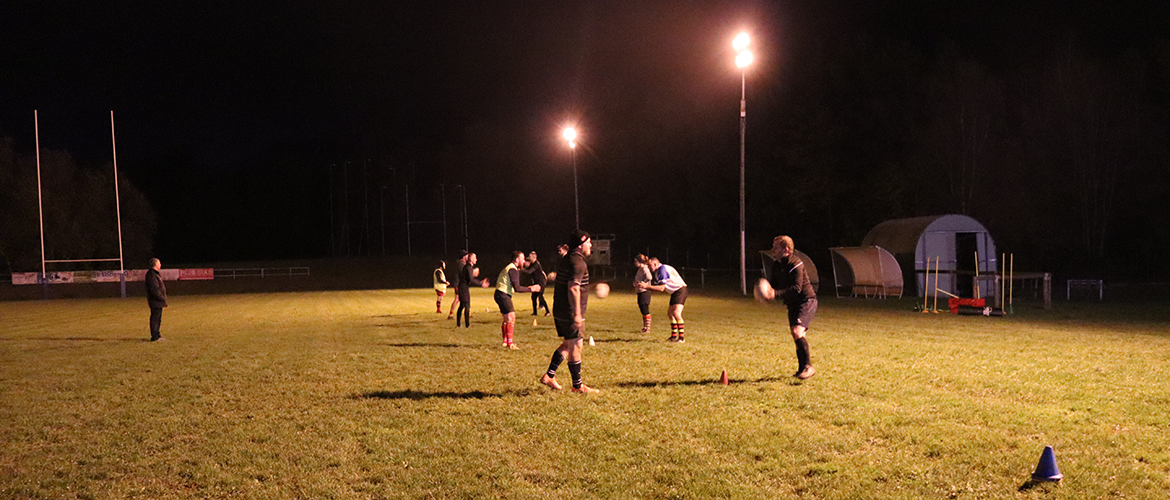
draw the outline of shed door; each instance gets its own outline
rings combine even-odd
[[[955,233],[956,265],[956,280],[957,288],[956,293],[961,297],[969,298],[974,296],[974,275],[976,267],[976,253],[978,249],[977,233]]]

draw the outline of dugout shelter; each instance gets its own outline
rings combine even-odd
[[[889,252],[900,267],[903,283],[915,289],[907,291],[921,297],[927,291],[926,276],[927,266],[933,273],[935,259],[938,259],[938,288],[962,297],[973,297],[977,274],[995,274],[998,264],[995,243],[990,233],[980,222],[966,215],[950,214],[890,220],[880,223],[869,231],[862,242],[863,247],[879,247]],[[979,296],[986,297],[994,294],[993,282],[979,281]],[[933,277],[929,289],[933,290]]]
[[[865,246],[861,247],[840,247],[830,248],[834,275],[835,294],[840,298],[844,292],[845,296],[872,298],[901,297],[903,293],[904,283],[900,266],[891,253],[878,246]]]

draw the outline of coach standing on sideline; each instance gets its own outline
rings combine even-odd
[[[539,285],[540,289],[536,291],[531,292],[531,296],[533,308],[533,316],[539,315],[539,307],[545,308],[545,316],[549,316],[551,311],[544,297],[544,288],[547,284],[547,276],[543,269],[535,251],[531,251],[528,256],[526,269],[522,272],[530,277],[532,284]]]
[[[588,233],[578,230],[570,237],[567,247],[567,254],[557,262],[554,295],[553,314],[556,331],[563,340],[561,344],[552,356],[548,370],[539,381],[553,390],[560,390],[562,387],[555,378],[557,369],[563,361],[567,361],[572,378],[573,392],[586,394],[600,392],[582,383],[581,371],[584,319],[588,296],[589,274],[585,258],[591,254],[591,240]]]
[[[147,291],[147,298],[150,309],[150,329],[152,342],[162,340],[160,331],[163,308],[167,307],[167,302],[166,289],[160,273],[161,267],[160,259],[155,258],[150,259],[150,268],[147,272],[145,280]]]

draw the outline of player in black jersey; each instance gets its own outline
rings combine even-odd
[[[591,240],[588,233],[578,230],[571,235],[567,243],[568,253],[557,262],[556,269],[553,310],[554,323],[558,334],[563,340],[552,356],[548,371],[541,377],[540,382],[554,390],[560,390],[561,386],[555,378],[557,369],[562,362],[567,360],[572,379],[573,393],[595,393],[599,391],[584,384],[581,375],[582,352],[584,329],[584,319],[588,298],[589,273],[585,258],[591,254]]]
[[[799,368],[794,377],[803,380],[811,377],[817,373],[811,363],[811,355],[809,345],[805,337],[817,309],[817,298],[810,279],[801,259],[796,254],[793,240],[785,235],[775,237],[771,251],[774,262],[771,270],[769,282],[774,292],[772,298],[780,298],[787,307],[789,324],[797,353]]]

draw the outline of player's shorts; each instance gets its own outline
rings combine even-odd
[[[441,290],[437,289],[435,291],[437,296],[440,297],[446,296],[445,295],[445,290]]]
[[[582,338],[582,331],[575,326],[573,320],[564,320],[554,317],[554,323],[558,336],[567,340],[571,339]]]
[[[788,305],[788,312],[789,326],[794,327],[798,325],[808,329],[815,315],[817,308],[817,299],[813,298],[801,303]]]
[[[671,294],[669,305],[685,305],[686,300],[688,295],[687,287],[683,286]]]
[[[499,307],[502,314],[506,314],[515,312],[511,296],[497,289],[494,293],[494,297],[495,301]]]

